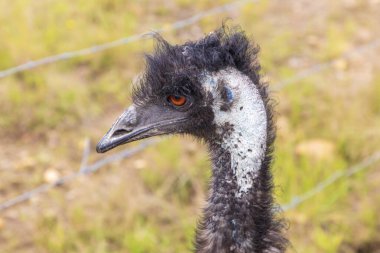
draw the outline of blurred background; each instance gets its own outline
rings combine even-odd
[[[160,30],[165,38],[175,44],[199,38],[219,27],[226,18],[229,25],[239,24],[261,47],[260,59],[265,77],[270,83],[276,101],[278,135],[273,169],[277,202],[284,206],[284,216],[289,223],[288,236],[291,242],[290,252],[380,252],[380,132],[380,0],[300,1],[260,0],[253,1],[129,0],[64,1],[52,0],[0,0],[0,252],[52,252],[56,253],[73,252],[89,253],[116,252],[138,253],[153,252],[191,252],[195,226],[206,197],[210,171],[206,148],[189,137],[174,137],[159,139],[154,143],[129,144],[104,155],[95,154],[94,147],[116,118],[129,104],[132,82],[144,67],[144,53],[153,51],[154,42],[150,37],[138,35],[146,32]],[[88,167],[100,159],[100,164]]]

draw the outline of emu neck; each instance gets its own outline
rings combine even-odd
[[[223,180],[224,174],[226,180],[232,180],[234,188],[233,193],[236,198],[242,198],[253,190],[253,182],[257,177],[266,154],[267,143],[268,119],[264,100],[261,96],[258,88],[248,77],[232,67],[213,74],[209,74],[204,83],[214,98],[212,107],[214,114],[214,122],[216,126],[215,132],[217,137],[212,140],[212,148],[219,151],[217,156],[213,157],[214,163],[214,172],[222,170],[226,173],[220,175],[222,178],[214,176],[214,179]],[[228,153],[228,160],[223,163],[219,164],[218,158],[222,154]]]
[[[265,104],[258,90],[249,78],[234,70],[226,70],[225,72],[219,73],[213,77],[223,81],[232,91],[236,100],[228,111],[218,111],[214,107],[215,122],[218,127],[216,131],[216,136],[209,144],[212,161],[212,179],[210,193],[204,213],[203,221],[199,225],[197,233],[197,253],[203,253],[217,252],[221,253],[234,252],[238,253],[267,252],[282,252],[281,247],[282,238],[280,234],[280,230],[273,218],[272,197],[272,180],[269,168],[270,164],[270,142],[268,142],[268,121]]]
[[[220,146],[214,145],[212,153],[212,179],[210,193],[207,205],[204,211],[204,215],[203,220],[198,229],[197,234],[198,253],[217,253],[237,252],[241,253],[256,252],[272,252],[264,250],[269,249],[268,240],[272,223],[272,209],[271,184],[270,173],[267,167],[263,166],[257,171],[251,169],[244,177],[244,185],[247,183],[252,184],[245,187],[243,192],[238,180],[237,170],[245,171],[245,169],[238,166],[234,168],[235,162],[233,162],[233,152],[227,150]]]

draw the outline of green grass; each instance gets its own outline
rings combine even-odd
[[[0,252],[89,252],[125,252],[136,253],[159,252],[191,252],[196,223],[207,195],[210,165],[205,147],[190,137],[169,138],[133,157],[106,167],[92,176],[84,177],[4,212],[0,218]],[[0,135],[2,139],[0,159],[0,201],[4,200],[44,182],[44,171],[53,170],[63,176],[79,170],[84,140],[89,137],[93,145],[105,132],[113,121],[130,102],[131,83],[143,68],[143,54],[153,50],[153,40],[144,40],[95,54],[36,68],[0,80]],[[273,170],[276,188],[275,194],[278,203],[288,203],[294,196],[302,194],[311,189],[319,182],[370,155],[380,147],[380,83],[378,49],[335,64],[319,73],[293,83],[272,95],[277,102],[278,134]],[[116,39],[160,27],[228,1],[157,1],[81,0],[76,2],[15,0],[10,2],[0,0],[0,24],[0,49],[0,69],[5,69],[27,61]],[[377,13],[380,9],[378,5],[359,0],[357,5],[345,7],[343,3],[333,4],[328,11],[312,4],[304,8],[266,1],[248,4],[232,12],[232,19],[226,24],[240,24],[261,46],[260,58],[264,72],[273,84],[292,77],[298,72],[320,61],[331,60],[353,47],[378,37],[379,33]],[[288,252],[359,252],[360,248],[379,243],[380,177],[378,164],[350,178],[340,180],[300,206],[283,214],[289,223],[288,236],[292,244]],[[163,34],[173,43],[181,43],[189,39],[199,38],[221,24],[229,15],[221,14],[203,19],[196,25]],[[101,155],[91,154],[90,161],[101,159]]]

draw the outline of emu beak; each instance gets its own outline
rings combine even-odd
[[[110,129],[100,141],[95,149],[99,153],[104,153],[120,145],[134,141],[154,136],[181,132],[179,126],[182,123],[186,121],[186,118],[179,114],[169,110],[166,108],[154,105],[147,107],[141,107],[137,108],[135,105],[131,105],[116,121]]]

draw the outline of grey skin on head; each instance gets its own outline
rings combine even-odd
[[[146,69],[133,92],[133,104],[120,116],[97,146],[97,151],[102,153],[126,143],[158,135],[177,134],[189,134],[204,141],[208,148],[212,162],[212,175],[208,200],[204,210],[202,219],[197,227],[194,251],[200,253],[221,253],[284,252],[288,243],[283,234],[285,225],[276,210],[272,194],[273,183],[270,169],[275,135],[272,116],[272,103],[268,96],[267,86],[260,80],[260,66],[257,59],[258,47],[252,43],[240,29],[223,27],[197,41],[191,41],[181,45],[171,45],[160,37],[157,37],[157,45],[153,55],[146,55]]]

